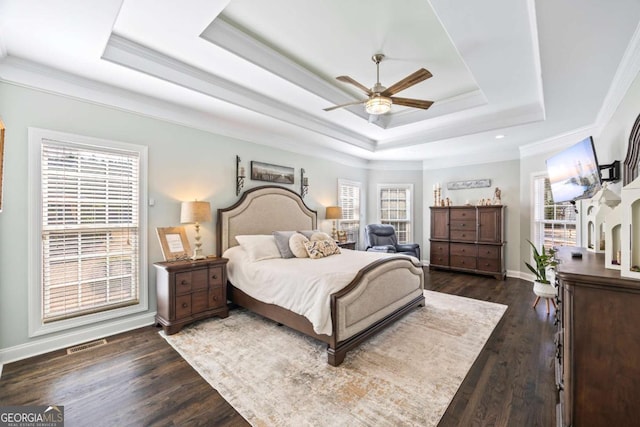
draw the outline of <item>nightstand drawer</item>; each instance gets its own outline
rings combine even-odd
[[[201,291],[195,292],[191,295],[192,309],[192,313],[199,313],[204,311],[208,309],[208,290]]]
[[[209,308],[215,308],[224,306],[226,303],[225,297],[223,291],[223,286],[214,286],[209,289],[208,296],[208,304]]]
[[[223,283],[223,268],[221,267],[212,267],[210,268],[209,269],[209,286],[222,285]]]
[[[191,316],[192,307],[191,300],[191,294],[176,297],[175,312],[176,319],[179,319]]]
[[[190,293],[192,289],[192,272],[184,272],[182,273],[176,273],[175,278],[175,289],[176,295],[180,295]]]

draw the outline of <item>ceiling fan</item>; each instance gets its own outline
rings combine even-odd
[[[433,76],[428,70],[422,68],[387,88],[381,85],[379,77],[379,65],[386,55],[380,54],[374,54],[371,59],[376,64],[377,74],[377,80],[375,85],[370,89],[348,76],[339,76],[336,79],[342,82],[352,84],[367,94],[369,98],[326,108],[323,111],[330,111],[347,106],[364,103],[366,112],[370,114],[377,115],[384,114],[390,111],[392,104],[400,105],[414,108],[427,109],[433,104],[433,101],[394,97],[395,94]]]

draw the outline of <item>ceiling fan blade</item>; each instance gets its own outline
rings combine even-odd
[[[417,71],[394,84],[381,93],[382,96],[386,96],[388,97],[393,95],[433,76],[428,70],[422,68]]]
[[[428,109],[433,103],[433,101],[413,99],[408,98],[390,97],[394,105],[400,105],[415,108],[424,109]]]
[[[331,111],[340,108],[352,105],[360,104],[364,103],[369,99],[366,99],[362,100],[354,101],[352,102],[334,106],[332,107],[325,108],[324,111]]]
[[[340,77],[336,77],[336,79],[342,82],[351,84],[357,87],[362,90],[362,91],[368,95],[372,94],[369,88],[366,87],[360,83],[348,76],[338,76]]]

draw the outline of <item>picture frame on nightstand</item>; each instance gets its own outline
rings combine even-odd
[[[189,258],[191,253],[191,250],[189,242],[187,238],[185,229],[182,225],[175,227],[158,227],[156,230],[160,244],[164,260],[167,261],[174,261],[185,260]]]

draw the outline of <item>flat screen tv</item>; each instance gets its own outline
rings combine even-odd
[[[601,188],[602,180],[592,137],[587,138],[546,160],[546,164],[552,192],[554,203],[579,200],[593,197]]]

